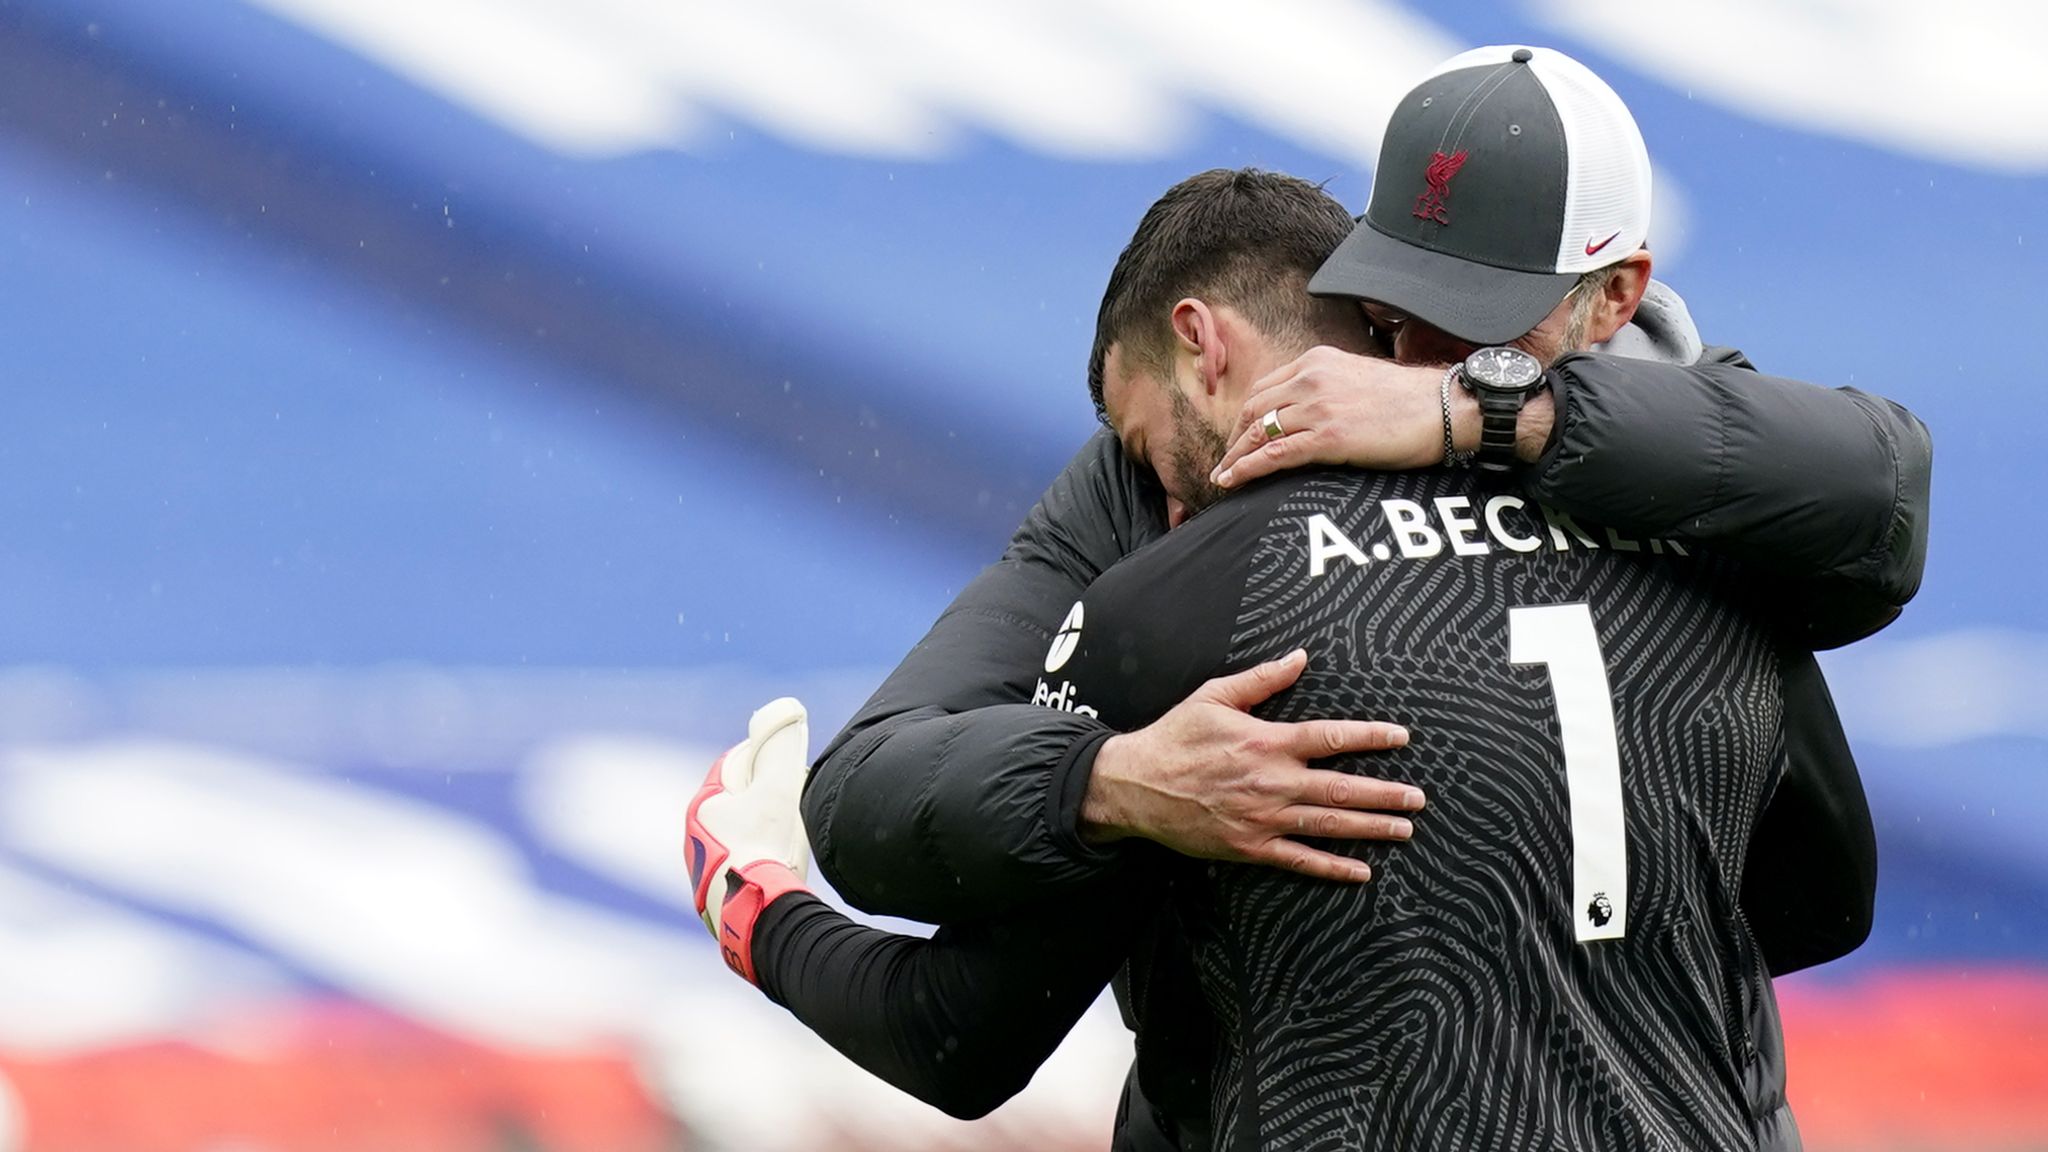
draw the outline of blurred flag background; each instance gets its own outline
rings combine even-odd
[[[1709,342],[1740,345],[1769,371],[1894,396],[1936,432],[1933,552],[1922,596],[1881,638],[1826,658],[1879,818],[1884,874],[1875,935],[1853,959],[1783,982],[1795,1103],[1814,1149],[2048,1149],[2048,516],[2048,386],[2048,8],[2026,1],[1301,0],[1239,5],[1213,0],[748,0],[0,0],[0,1152],[1101,1148],[1129,1044],[1099,1010],[1026,1096],[981,1125],[958,1125],[855,1072],[726,973],[686,908],[680,813],[709,759],[771,695],[804,696],[822,742],[984,561],[1093,425],[1082,376],[1098,292],[1139,213],[1168,184],[1206,166],[1263,165],[1318,179],[1362,207],[1384,118],[1416,75],[1463,46],[1516,40],[1562,47],[1604,74],[1638,113],[1658,167],[1657,267],[1687,298]]]

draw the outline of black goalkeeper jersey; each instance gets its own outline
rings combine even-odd
[[[768,910],[755,946],[767,990],[870,1071],[957,1115],[983,1111],[1023,1084],[1087,999],[1120,959],[1062,955],[1076,937],[1116,937],[1130,914],[1097,914],[1144,844],[1103,852],[1082,841],[1074,822],[1096,751],[1114,730],[1087,715],[1029,706],[1054,629],[1092,581],[1164,532],[1157,489],[1102,430],[1084,446],[1028,515],[1002,557],[971,582],[818,760],[803,807],[819,869],[856,908],[945,924],[930,942],[864,929],[810,898],[787,897]],[[1566,511],[1744,559],[1775,594],[1788,642],[1807,648],[1839,645],[1883,627],[1917,588],[1925,556],[1929,454],[1927,431],[1909,412],[1877,397],[1757,374],[1739,354],[1722,348],[1684,366],[1575,352],[1552,367],[1558,427],[1544,459],[1519,474],[1516,491]],[[1787,770],[1750,845],[1744,907],[1773,971],[1783,974],[1845,955],[1868,934],[1875,883],[1876,845],[1853,757],[1812,653],[1787,649],[1785,660]],[[1208,1148],[1208,1017],[1178,939],[1158,932],[1129,946],[1125,1001],[1140,1024],[1138,1063],[1118,1126],[1118,1148]],[[1761,1147],[1796,1149],[1780,1073],[1759,1064],[1751,1084]],[[1769,1063],[1778,1033],[1772,1002],[1760,1001],[1752,1029]],[[947,993],[903,1012],[895,1007],[937,982]]]
[[[1162,867],[1168,913],[1191,946],[1201,989],[1218,1023],[1210,1098],[1217,1146],[1297,1149],[1699,1149],[1755,1146],[1761,1067],[1753,1020],[1776,1020],[1769,980],[1738,906],[1748,839],[1781,771],[1781,653],[1749,604],[1740,568],[1660,541],[1625,538],[1482,487],[1471,472],[1380,474],[1343,471],[1284,476],[1223,503],[1104,574],[1067,616],[1045,659],[1036,701],[1130,730],[1154,719],[1208,678],[1306,647],[1311,660],[1298,686],[1259,709],[1270,720],[1353,717],[1405,723],[1414,735],[1409,748],[1332,764],[1419,785],[1430,797],[1411,843],[1320,842],[1370,861],[1374,881],[1334,885],[1263,867],[1176,860]]]

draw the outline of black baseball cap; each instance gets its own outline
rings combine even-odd
[[[1472,49],[1443,63],[1403,98],[1386,128],[1368,209],[1348,238],[1310,280],[1311,294],[1372,299],[1475,344],[1502,344],[1524,336],[1552,311],[1584,272],[1616,262],[1640,249],[1647,239],[1651,205],[1651,176],[1647,150],[1633,116],[1612,89],[1579,62],[1551,49],[1506,45]]]

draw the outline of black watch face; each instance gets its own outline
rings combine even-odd
[[[1499,391],[1525,391],[1542,378],[1542,365],[1531,355],[1518,349],[1505,347],[1479,349],[1466,359],[1463,366],[1463,375],[1476,386]]]

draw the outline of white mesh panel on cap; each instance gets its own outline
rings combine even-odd
[[[1493,45],[1472,48],[1453,56],[1434,67],[1423,79],[1429,78],[1462,68],[1507,63],[1519,46],[1515,45]]]
[[[1610,264],[1638,250],[1647,238],[1651,214],[1651,171],[1647,150],[1636,122],[1620,98],[1607,84],[1576,60],[1550,49],[1536,48],[1530,64],[1550,95],[1565,130],[1568,170],[1565,216],[1556,268],[1560,272],[1583,272]]]

